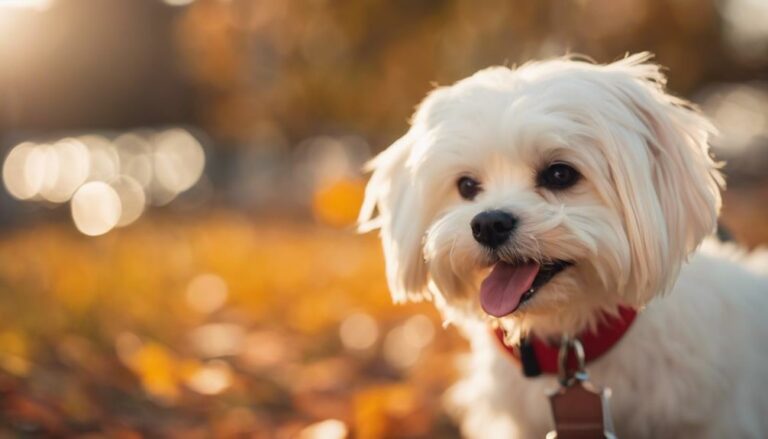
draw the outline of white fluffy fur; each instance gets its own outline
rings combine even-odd
[[[745,254],[713,241],[696,250],[715,227],[720,204],[721,176],[709,155],[707,140],[714,128],[690,104],[664,93],[665,78],[644,53],[605,66],[565,59],[531,63],[515,69],[500,67],[486,69],[449,87],[435,89],[418,108],[409,131],[375,159],[360,218],[362,230],[381,229],[389,285],[395,301],[433,299],[445,318],[458,326],[472,343],[472,354],[464,365],[466,377],[449,392],[450,405],[460,417],[465,436],[477,438],[541,437],[552,427],[546,392],[557,386],[554,377],[526,379],[489,334],[489,324],[498,324],[514,335],[532,332],[543,337],[581,331],[596,324],[603,312],[614,312],[620,304],[642,309],[630,331],[609,353],[588,366],[593,382],[613,388],[612,408],[619,437],[646,438],[768,437],[768,257]],[[478,287],[492,264],[498,259],[572,260],[576,264],[562,272],[510,316],[492,320],[479,308]],[[474,241],[469,222],[478,213],[492,208],[505,210],[521,218],[511,241],[493,256]],[[557,193],[535,186],[536,172],[556,160],[574,165],[584,177],[575,187]],[[456,190],[456,180],[466,174],[480,181],[484,190],[472,202],[461,199]]]

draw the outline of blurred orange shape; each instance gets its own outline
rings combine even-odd
[[[0,353],[7,354],[11,354],[19,356],[26,356],[27,352],[27,343],[23,334],[17,331],[7,330],[0,333]]]
[[[295,300],[291,305],[290,310],[290,319],[289,323],[291,327],[306,334],[316,334],[331,325],[336,323],[338,316],[337,314],[338,310],[334,309],[330,300],[331,292],[321,290],[322,294],[306,295],[299,300]]]
[[[20,332],[8,330],[0,333],[0,368],[13,375],[20,376],[25,376],[29,371],[30,365],[27,359],[28,351],[27,342],[25,338]]]
[[[321,222],[336,227],[349,226],[355,222],[360,207],[364,196],[364,182],[358,179],[340,179],[324,185],[317,189],[313,198],[313,212],[316,219]]]
[[[0,358],[0,368],[9,373],[13,375],[20,376],[25,376],[29,373],[30,365],[28,361],[24,358],[18,356],[12,355],[2,355]]]
[[[425,402],[413,389],[405,385],[398,385],[379,386],[371,387],[357,394],[355,400],[354,416],[355,422],[354,429],[357,439],[372,439],[402,437],[417,437],[426,434],[429,430],[431,415]]]
[[[163,346],[156,343],[149,342],[145,344],[135,352],[133,357],[130,362],[135,365],[135,371],[139,376],[146,392],[164,402],[173,402],[178,396],[177,360],[173,354]]]

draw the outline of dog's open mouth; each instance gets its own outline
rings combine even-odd
[[[560,272],[572,264],[570,262],[557,260],[549,263],[541,264],[534,262],[517,263],[497,262],[489,275],[481,284],[480,295],[481,306],[485,312],[494,317],[503,317],[517,310],[519,306],[532,298],[536,292]]]

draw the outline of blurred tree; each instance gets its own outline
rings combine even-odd
[[[671,89],[686,95],[710,81],[737,80],[759,76],[768,64],[768,53],[756,53],[749,62],[737,57],[725,42],[723,20],[714,1],[617,0],[545,1],[526,0],[474,2],[468,0],[370,1],[294,1],[200,0],[192,4],[178,22],[177,41],[200,97],[198,115],[214,134],[237,143],[271,143],[278,137],[291,144],[319,132],[361,132],[380,145],[400,134],[413,107],[435,83],[445,85],[491,64],[513,64],[571,52],[584,54],[600,62],[615,60],[628,52],[648,50],[657,54],[657,61],[669,68]]]

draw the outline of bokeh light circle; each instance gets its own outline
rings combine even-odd
[[[117,224],[118,227],[126,226],[134,222],[141,216],[145,209],[146,205],[146,196],[143,188],[136,180],[129,176],[125,175],[121,175],[109,184],[115,191],[120,199],[121,209],[121,214]]]
[[[228,287],[226,281],[216,274],[208,273],[198,275],[191,280],[186,291],[186,300],[188,305],[193,309],[201,313],[209,313],[215,311],[225,304],[228,294]]]
[[[154,168],[155,178],[162,187],[170,192],[177,194],[190,188],[196,183],[203,173],[205,162],[205,156],[200,142],[187,131],[180,129],[171,129],[158,134],[154,139],[156,147],[154,157]]]
[[[152,146],[145,136],[135,132],[131,132],[119,136],[114,140],[114,144],[120,159],[120,173],[131,177],[137,181],[143,188],[148,188],[153,177],[152,162]]]
[[[117,176],[120,171],[120,161],[117,151],[114,146],[109,140],[102,136],[96,135],[87,135],[78,137],[78,141],[87,147],[89,154],[89,166],[88,181],[109,181]]]
[[[69,200],[80,185],[84,183],[89,176],[90,166],[90,155],[87,147],[80,141],[70,138],[65,138],[52,145],[44,147],[45,161],[45,171],[44,183],[40,191],[40,196],[49,202],[58,203],[63,203]]]
[[[103,182],[89,182],[80,187],[75,193],[71,201],[71,213],[76,227],[83,235],[96,236],[106,233],[116,226],[120,218],[122,209],[119,195],[111,186]]]
[[[48,145],[35,145],[30,152],[25,161],[23,170],[25,182],[30,189],[33,199],[38,198],[39,194],[43,190],[50,180],[52,176],[47,174],[47,169],[51,163],[52,159],[48,154]]]
[[[377,323],[370,315],[363,313],[354,313],[344,319],[339,328],[339,335],[343,345],[348,349],[359,350],[363,350],[372,347],[377,340],[379,335],[379,331]]]
[[[30,180],[27,173],[27,164],[35,150],[36,145],[30,142],[25,142],[14,147],[7,156],[3,164],[3,181],[6,188],[13,197],[22,200],[27,200],[33,198],[39,190],[42,182],[37,180]]]
[[[189,376],[186,383],[189,388],[198,393],[206,395],[214,395],[220,393],[225,390],[232,384],[233,374],[229,364],[221,360],[211,360],[197,369],[196,371]]]

